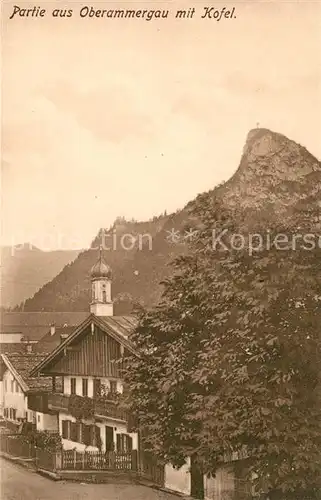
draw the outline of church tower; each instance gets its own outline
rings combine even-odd
[[[104,261],[102,254],[102,249],[100,246],[100,251],[99,258],[96,264],[92,267],[91,272],[92,294],[92,301],[90,307],[90,312],[98,316],[113,316],[113,304],[111,296],[111,291],[112,273],[110,268]]]

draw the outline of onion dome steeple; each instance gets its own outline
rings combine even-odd
[[[110,267],[106,263],[103,258],[102,252],[102,248],[100,246],[99,254],[99,258],[95,265],[92,267],[91,272],[91,278],[94,279],[104,278],[111,279],[112,277],[112,272]]]
[[[104,260],[102,254],[102,249],[100,246],[99,256],[98,260],[91,270],[92,294],[92,301],[90,307],[91,313],[97,316],[113,316],[113,304],[111,296],[111,289],[112,273],[111,269]]]

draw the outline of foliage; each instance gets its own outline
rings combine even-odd
[[[78,420],[89,419],[94,416],[94,408],[93,399],[88,397],[81,396],[74,394],[69,397],[68,409],[69,413],[73,416]]]
[[[225,455],[233,452],[246,453],[245,465],[249,476],[256,475],[254,483],[258,492],[268,491],[271,498],[317,498],[321,489],[320,346],[320,281],[321,277],[320,250],[263,248],[252,254],[249,250],[249,233],[255,231],[265,235],[264,221],[251,219],[251,228],[244,213],[236,207],[227,209],[216,197],[204,195],[198,198],[194,212],[198,225],[198,238],[191,246],[190,254],[174,261],[175,275],[164,283],[164,291],[161,302],[153,310],[141,312],[139,324],[133,338],[141,357],[129,359],[126,380],[131,390],[129,405],[143,431],[145,445],[178,467],[183,464],[187,456],[196,457],[204,472],[213,473],[223,464]],[[302,210],[283,221],[276,221],[271,233],[272,239],[282,232],[290,238],[297,232],[298,222],[308,223],[304,228],[311,232],[311,220],[318,220],[318,208],[306,217]],[[213,231],[216,227],[219,232],[226,230],[224,240],[228,248],[213,250]],[[246,236],[244,248],[234,249],[229,244],[233,235],[241,232]]]
[[[35,431],[30,431],[26,434],[20,434],[21,441],[30,444],[35,447],[39,448],[43,450],[51,451],[60,450],[62,446],[62,441],[61,437],[58,433],[54,433],[47,431],[39,431],[33,430]]]

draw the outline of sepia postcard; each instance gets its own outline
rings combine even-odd
[[[178,500],[321,500],[321,0],[91,0],[1,0],[1,272],[0,337],[0,500]]]

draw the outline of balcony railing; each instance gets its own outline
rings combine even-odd
[[[94,412],[96,416],[104,416],[112,418],[119,420],[127,421],[127,415],[125,411],[120,408],[112,401],[100,399],[96,400],[94,400]]]
[[[127,415],[125,411],[118,407],[114,401],[103,398],[91,398],[83,396],[68,395],[55,393],[48,393],[48,409],[54,411],[62,411],[66,413],[72,413],[71,409],[74,405],[74,401],[71,405],[72,398],[79,398],[80,406],[86,406],[86,411],[97,417],[107,417],[123,421],[127,421]]]
[[[38,391],[36,392],[32,392],[28,394],[28,409],[30,410],[39,412],[44,413],[52,413],[57,411],[59,409],[55,408],[51,408],[48,404],[49,396],[53,395],[52,394],[44,391]]]
[[[69,396],[67,395],[62,394],[58,393],[50,393],[52,394],[48,394],[48,408],[55,411],[64,411],[68,413],[69,405]]]

